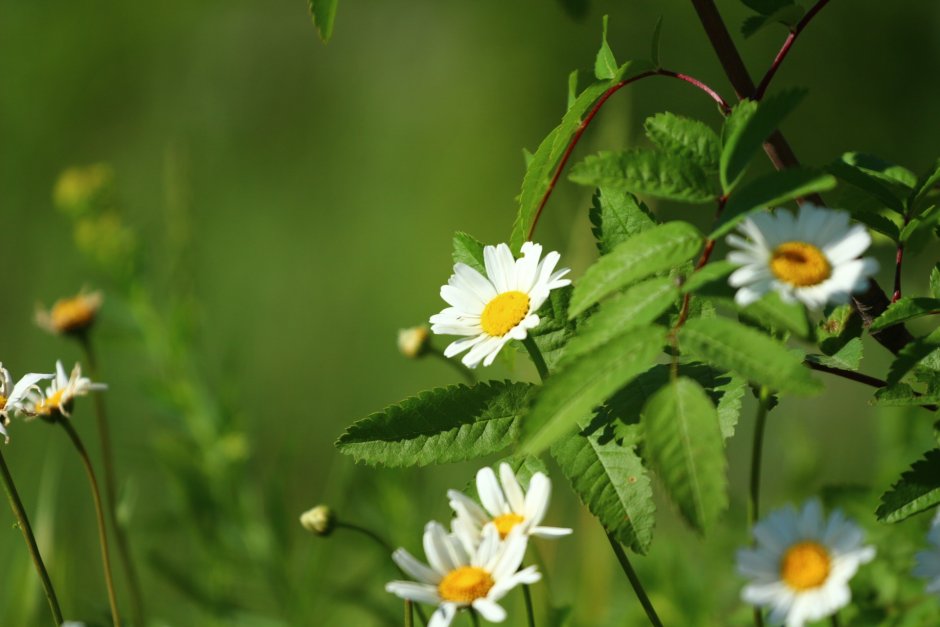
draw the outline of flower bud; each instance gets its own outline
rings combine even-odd
[[[62,172],[55,185],[53,192],[53,200],[59,210],[72,217],[78,217],[92,213],[107,205],[113,187],[114,173],[112,168],[107,164],[99,163],[86,166],[71,167]]]
[[[336,516],[332,509],[326,505],[319,505],[303,513],[300,517],[300,522],[305,529],[318,535],[326,537],[330,535],[334,529],[336,524]]]
[[[405,357],[413,359],[423,356],[427,351],[429,347],[429,341],[430,335],[428,327],[424,325],[399,330],[398,339],[398,346],[399,350]]]
[[[88,292],[82,291],[77,296],[57,300],[49,310],[38,308],[36,314],[36,323],[42,328],[52,333],[70,335],[81,335],[93,326],[102,302],[102,296],[100,292]]]

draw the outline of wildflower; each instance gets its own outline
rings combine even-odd
[[[478,534],[487,525],[493,525],[503,539],[512,531],[519,527],[522,534],[545,538],[556,538],[572,533],[572,529],[540,526],[548,508],[552,483],[544,473],[537,472],[532,475],[527,491],[523,490],[509,464],[501,463],[499,467],[500,482],[491,468],[483,467],[476,476],[477,490],[483,507],[461,492],[454,490],[447,491],[451,507],[457,515],[455,525],[464,525]]]
[[[485,277],[468,265],[457,263],[447,285],[441,287],[441,296],[450,306],[430,318],[433,333],[466,336],[451,343],[444,351],[446,358],[468,351],[462,360],[467,367],[474,368],[482,361],[484,366],[489,366],[504,345],[512,339],[525,340],[528,332],[540,323],[536,312],[549,296],[550,291],[570,284],[570,280],[562,278],[570,271],[566,268],[554,272],[560,257],[557,252],[550,252],[540,261],[542,245],[527,242],[522,247],[522,258],[514,259],[507,244],[484,247]]]
[[[10,372],[0,362],[0,432],[9,443],[9,437],[5,428],[10,422],[9,413],[17,409],[31,389],[35,388],[39,381],[50,379],[54,375],[48,374],[30,373],[24,376],[14,385]]]
[[[44,393],[35,386],[28,392],[27,399],[18,405],[18,411],[29,417],[37,416],[49,419],[60,416],[70,417],[72,403],[76,397],[84,396],[93,391],[107,390],[106,384],[92,382],[89,378],[81,376],[81,365],[76,363],[71,373],[67,375],[61,361],[56,362],[56,373],[51,384]]]
[[[928,540],[933,545],[929,550],[918,552],[916,556],[916,565],[913,572],[913,575],[927,579],[926,591],[933,594],[940,595],[940,510],[936,516],[928,534]]]
[[[306,529],[321,536],[330,536],[336,525],[336,516],[332,509],[326,505],[319,505],[301,514],[300,519],[301,525]]]
[[[423,325],[413,327],[399,330],[398,337],[398,348],[402,355],[408,358],[414,359],[423,356],[427,351],[429,347],[429,330],[427,326]]]
[[[36,313],[36,324],[50,333],[72,335],[79,335],[91,328],[95,321],[102,302],[102,296],[100,292],[87,292],[83,290],[77,296],[57,300],[49,310],[39,307]]]
[[[428,627],[448,627],[460,608],[471,607],[489,622],[502,622],[506,617],[506,612],[498,603],[515,585],[536,583],[541,577],[535,566],[519,569],[526,550],[527,538],[519,529],[502,541],[495,527],[487,527],[478,546],[474,547],[471,538],[462,533],[448,534],[439,523],[431,522],[425,528],[423,544],[430,567],[420,562],[404,549],[397,549],[392,556],[397,565],[416,581],[392,581],[386,585],[386,591],[405,599],[439,606],[431,617]]]
[[[879,270],[878,262],[872,257],[858,258],[870,245],[872,239],[863,225],[850,225],[848,212],[803,205],[797,216],[780,208],[774,213],[761,213],[744,220],[739,229],[750,241],[735,234],[729,235],[727,242],[737,249],[729,254],[728,260],[742,266],[729,277],[730,286],[739,288],[734,298],[739,305],[746,306],[771,291],[777,291],[785,302],[799,301],[812,309],[819,309],[827,303],[845,303],[850,295],[865,289],[871,276]]]
[[[814,499],[806,503],[799,512],[791,506],[773,512],[752,529],[757,542],[756,548],[738,550],[737,562],[739,572],[752,580],[742,591],[742,600],[754,606],[770,608],[769,622],[789,627],[801,627],[806,623],[830,616],[849,603],[851,594],[848,583],[861,564],[871,561],[875,555],[875,547],[862,545],[864,532],[837,510],[824,520],[820,502]]]

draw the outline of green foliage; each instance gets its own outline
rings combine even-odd
[[[656,222],[647,206],[632,194],[606,187],[598,187],[592,198],[592,205],[589,215],[592,225],[592,229],[600,254],[604,255],[612,251],[617,245],[635,235],[656,225]]]
[[[606,401],[611,395],[649,367],[665,342],[665,330],[659,327],[642,327],[623,334],[596,350],[565,363],[563,368],[547,380],[536,396],[531,411],[524,422],[520,450],[525,454],[536,455],[573,430],[575,426],[589,419],[594,409]]]
[[[581,500],[615,538],[638,553],[645,555],[651,543],[655,519],[655,507],[650,479],[635,449],[637,443],[635,438],[619,443],[612,439],[604,439],[598,434],[576,433],[561,440],[552,447],[551,453]]]
[[[742,25],[741,32],[746,37],[750,37],[766,26],[777,22],[792,29],[804,15],[804,9],[792,0],[743,0],[746,5],[758,12],[758,15],[749,16]]]
[[[940,299],[940,264],[937,264],[931,271],[929,281],[929,288],[931,296],[935,299]]]
[[[574,334],[577,327],[577,320],[568,318],[568,309],[573,289],[570,285],[560,289],[553,290],[546,301],[539,310],[540,324],[529,332],[529,336],[533,338],[548,367],[552,369],[568,350],[567,346],[569,338]]]
[[[655,25],[651,41],[651,52],[650,57],[652,65],[657,68],[661,67],[660,60],[661,37],[662,33],[663,17],[659,16]]]
[[[467,265],[481,273],[484,277],[487,276],[483,253],[484,245],[467,233],[458,231],[453,238],[453,258],[454,264],[461,263]]]
[[[726,260],[722,260],[709,263],[690,274],[688,278],[682,283],[681,289],[682,293],[694,293],[706,286],[713,287],[720,290],[719,286],[729,289],[723,290],[728,294],[732,294],[730,287],[727,284],[727,278],[738,266]]]
[[[602,43],[595,60],[595,77],[599,80],[607,80],[612,79],[617,75],[619,68],[613,53],[609,46],[607,41],[608,23],[608,15],[603,16],[602,37]]]
[[[895,523],[940,504],[940,448],[926,452],[924,459],[915,462],[909,470],[901,475],[900,479],[881,498],[881,503],[875,514],[881,522]]]
[[[935,361],[940,355],[940,327],[927,336],[916,340],[910,343],[901,350],[891,365],[886,379],[889,385],[897,384],[911,371],[928,360]]]
[[[759,177],[745,184],[730,195],[722,213],[720,221],[708,238],[716,239],[727,233],[739,223],[742,218],[753,211],[772,208],[795,199],[830,190],[836,185],[836,179],[831,175],[808,168],[792,168],[782,171],[775,171]]]
[[[806,93],[805,90],[791,89],[767,97],[756,107],[737,105],[726,123],[720,165],[720,176],[722,188],[728,194],[741,178],[753,157],[761,148],[763,143],[778,127],[783,120],[802,100]]]
[[[643,411],[643,424],[645,435],[645,452],[671,498],[675,502],[683,516],[695,529],[705,532],[727,505],[724,447],[717,412],[709,397],[698,383],[686,377],[680,377],[663,387],[649,399]]]
[[[940,314],[940,299],[936,298],[912,297],[904,297],[893,303],[879,316],[873,321],[869,328],[873,332],[922,316]]]
[[[665,271],[692,258],[701,248],[703,238],[696,228],[685,222],[675,221],[651,228],[621,243],[590,267],[575,287],[568,316],[576,316],[610,294],[648,276]]]
[[[847,152],[834,162],[827,166],[827,170],[843,181],[863,192],[882,205],[900,215],[905,213],[905,200],[911,191],[911,187],[916,181],[913,174],[906,170],[875,157],[855,152]]]
[[[561,122],[540,144],[527,167],[519,198],[519,207],[510,240],[511,247],[516,251],[525,242],[543,196],[548,188],[555,168],[581,124],[583,118],[602,95],[620,82],[649,69],[649,64],[628,61],[618,68],[616,75],[608,80],[594,83],[581,92],[569,107]]]
[[[666,152],[678,155],[695,163],[707,171],[717,171],[721,152],[721,141],[717,134],[709,127],[702,122],[667,112],[663,112],[647,118],[644,125],[648,138]]]
[[[569,178],[579,184],[593,186],[605,186],[632,193],[645,194],[656,197],[693,203],[702,203],[714,201],[721,191],[700,165],[677,154],[642,148],[634,148],[619,152],[604,152],[590,156],[572,168]]]
[[[861,360],[863,356],[863,344],[860,337],[853,338],[832,355],[807,355],[807,360],[816,363],[831,367],[845,369],[854,371],[859,369]]]
[[[739,308],[739,314],[742,319],[761,327],[775,335],[780,335],[791,333],[798,337],[805,339],[810,339],[812,335],[811,326],[804,307],[800,304],[795,302],[787,303],[775,292],[771,292],[743,308]]]
[[[821,391],[821,385],[802,364],[801,360],[784,346],[763,333],[724,318],[689,320],[680,331],[678,337],[680,350],[725,370],[732,370],[755,383],[767,386],[774,391],[799,395],[810,395]]]
[[[525,411],[532,385],[512,382],[488,382],[473,386],[455,385],[426,391],[352,424],[335,443],[340,451],[368,464],[395,467],[446,463],[470,459],[501,451],[512,443],[519,431],[519,420]]]
[[[655,277],[632,286],[619,295],[604,302],[597,313],[590,317],[573,338],[566,348],[566,359],[576,357],[594,350],[619,335],[632,329],[650,324],[672,306],[679,294],[674,280],[668,277]]]
[[[917,215],[927,205],[928,197],[935,187],[940,185],[940,160],[938,160],[934,167],[918,180],[911,193],[908,204],[912,215]]]
[[[940,403],[940,390],[933,391],[929,391],[925,395],[914,390],[911,386],[904,383],[899,383],[894,385],[878,389],[875,394],[874,401],[876,405],[889,406],[918,406],[931,404],[935,405]]]
[[[331,39],[338,4],[338,0],[308,0],[308,7],[314,23],[323,42],[326,43]]]

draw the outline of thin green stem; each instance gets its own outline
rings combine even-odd
[[[474,609],[471,607],[467,610],[473,627],[480,627],[479,617]]]
[[[528,627],[536,627],[535,615],[534,610],[530,586],[527,584],[523,584],[522,588],[525,604],[527,615],[527,623]]]
[[[143,600],[138,575],[132,557],[125,529],[119,522],[117,514],[117,486],[113,451],[103,394],[95,394],[94,398],[97,429],[101,448],[101,455],[104,472],[104,482],[108,516],[115,536],[119,557],[128,585],[131,603],[131,612],[134,624],[142,627],[146,624]],[[93,380],[99,381],[98,365],[89,334],[87,332],[79,337],[89,366],[89,374]]]
[[[12,476],[0,451],[0,473],[10,505],[24,538],[29,553],[40,579],[56,626],[63,624],[63,618],[54,588],[43,561],[24,507],[16,489]]]
[[[753,528],[759,519],[760,513],[760,484],[763,442],[771,392],[766,386],[761,386],[759,393],[759,403],[755,423],[755,429],[753,438],[748,509],[748,517],[749,527]],[[755,607],[753,613],[755,627],[763,627],[763,617],[761,608]]]
[[[120,627],[121,624],[111,569],[104,510],[99,488],[92,464],[87,452],[77,432],[74,428],[69,419],[60,416],[56,420],[68,434],[83,463],[92,493],[96,512],[102,560],[112,619],[114,627]]]
[[[549,371],[546,362],[534,340],[529,334],[522,342],[528,352],[531,359],[537,370],[540,377],[543,382],[549,377]]]
[[[413,627],[414,623],[413,618],[413,602],[409,600],[405,600],[404,605],[404,623],[405,627]]]
[[[838,615],[838,613],[836,613],[831,616],[831,623],[832,627],[840,627],[840,621]]]
[[[445,362],[459,373],[470,385],[474,385],[477,383],[477,379],[473,371],[468,368],[459,360],[446,357],[441,351],[434,347],[430,347],[427,353]]]
[[[625,552],[617,539],[608,532],[607,536],[613,550],[623,570],[631,584],[637,597],[644,609],[651,624],[655,627],[662,627],[662,623],[659,618],[635,571],[632,567]]]

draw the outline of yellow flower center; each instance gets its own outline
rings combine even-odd
[[[499,515],[492,520],[500,534],[501,538],[505,539],[512,529],[518,524],[524,522],[524,517],[515,513]]]
[[[791,588],[800,591],[817,587],[825,582],[830,572],[831,560],[828,553],[824,547],[814,541],[804,541],[791,546],[782,558],[780,567],[782,580]]]
[[[486,596],[495,583],[489,573],[479,567],[461,566],[447,574],[438,585],[438,590],[442,599],[452,602],[470,604],[475,600]]]
[[[811,244],[793,241],[782,243],[774,249],[770,262],[770,267],[774,275],[782,281],[798,287],[817,285],[831,276],[831,266],[822,251],[817,247]]]
[[[481,316],[481,325],[485,333],[491,336],[501,337],[507,333],[524,319],[529,310],[530,300],[528,295],[519,291],[509,291],[500,294],[490,301],[485,307]]]
[[[35,411],[38,414],[50,416],[54,411],[61,411],[62,399],[65,391],[64,388],[59,390],[44,400],[36,404]]]
[[[80,295],[76,297],[59,300],[53,305],[49,314],[52,325],[57,332],[64,333],[79,331],[88,328],[94,321],[97,311],[94,301]]]
[[[0,411],[3,411],[6,407],[7,401],[7,397],[3,396],[5,395],[0,394]]]

